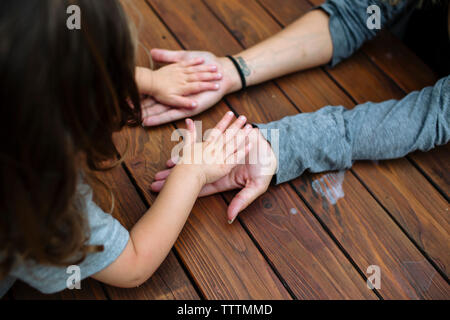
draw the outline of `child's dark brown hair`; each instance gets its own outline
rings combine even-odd
[[[0,192],[0,277],[7,274],[17,259],[24,259],[51,265],[66,265],[81,262],[89,252],[101,250],[101,246],[88,246],[89,228],[82,204],[84,198],[76,192],[81,169],[85,162],[91,169],[98,170],[103,162],[117,157],[111,134],[127,124],[138,124],[141,112],[137,88],[134,78],[134,47],[126,17],[120,4],[114,0],[0,0],[0,102],[2,111],[0,162],[1,187]],[[66,11],[69,5],[78,5],[81,10],[81,30],[68,30],[66,23],[69,16]]]

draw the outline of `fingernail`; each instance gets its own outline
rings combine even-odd
[[[228,111],[227,114],[228,115],[233,115],[233,112],[232,111]]]
[[[217,76],[217,78],[222,78],[222,74],[220,73],[218,73]]]
[[[236,217],[231,220],[228,220],[228,223],[231,224],[233,223]]]
[[[191,106],[194,107],[198,106],[197,105],[197,102],[192,102]]]
[[[239,116],[239,120],[244,121],[246,120],[246,117],[244,116]]]
[[[219,89],[219,84],[216,84],[214,85],[215,89]]]
[[[211,65],[211,70],[217,70],[217,66],[213,65],[212,67]]]

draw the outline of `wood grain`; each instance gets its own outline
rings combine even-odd
[[[304,243],[298,242],[302,238],[294,233],[289,234],[290,243],[297,243],[288,249],[284,249],[281,254],[276,244],[277,250],[273,249],[274,241],[277,241],[278,230],[273,228],[267,229],[276,234],[268,238],[262,230],[270,227],[265,219],[255,214],[257,222],[252,227],[252,235],[257,240],[265,254],[269,254],[269,258],[295,295],[299,298],[351,298],[359,297],[374,298],[373,293],[367,291],[365,284],[339,250],[330,240],[324,241],[327,237],[315,221],[317,235],[310,232],[305,237],[328,247],[330,255],[336,255],[336,259],[330,257],[317,260],[311,264],[309,260],[301,264],[293,262],[289,264],[285,257],[292,255],[301,256],[305,254]],[[194,1],[190,3],[179,1],[172,2],[150,1],[155,9],[177,36],[192,25],[199,30],[208,26],[213,26],[214,34],[208,34],[196,32],[185,33],[178,38],[186,48],[192,49],[199,44],[204,45],[198,49],[209,49],[219,53],[235,47],[237,51],[238,45],[232,42],[225,29],[220,26],[201,1]],[[201,120],[205,127],[212,126],[226,110],[220,111],[218,115],[215,111],[222,110],[222,105],[214,107],[214,110],[196,117]],[[335,270],[336,279],[343,287],[330,289],[329,272],[316,277],[307,276],[315,273],[320,264],[322,270]],[[275,91],[280,96],[282,94],[275,86],[269,84],[259,91],[260,95],[251,96],[263,100]],[[280,203],[293,203],[290,199],[286,197],[286,193],[275,189],[268,192],[275,198],[280,199]],[[223,39],[216,47],[212,47],[215,43],[207,42],[210,37]],[[273,211],[285,212],[285,208],[275,202]],[[196,17],[200,15],[203,19],[195,24],[186,17]],[[254,205],[252,210],[258,212],[263,208],[259,206]],[[243,219],[244,225],[249,228],[247,221]],[[228,49],[220,48],[224,43]],[[304,274],[304,278],[294,276]],[[172,14],[179,11],[179,16]],[[299,224],[303,222],[294,220]],[[167,12],[173,13],[166,16]],[[270,112],[269,107],[265,111]],[[344,265],[343,269],[339,264]]]
[[[411,167],[405,158],[393,161],[381,162],[377,165],[372,163],[356,163],[353,168],[357,174],[406,231],[431,258],[448,277],[450,262],[450,258],[448,254],[450,248],[448,231],[449,227],[448,202],[440,196],[419,172]],[[367,43],[363,48],[375,63],[380,64],[385,71],[396,75],[395,80],[407,91],[417,90],[433,83],[436,79],[432,71],[428,68],[396,39],[385,31],[381,36]],[[390,86],[389,90],[380,90],[385,86],[379,86],[384,76],[372,65],[365,63],[371,72],[362,72],[355,63],[344,62],[335,72],[343,79],[348,82],[346,87],[352,89],[352,96],[357,95],[361,101],[365,98],[369,100],[381,100],[390,96],[400,97],[404,94],[394,86]],[[449,170],[450,164],[448,154],[448,146],[443,146],[426,153],[416,152],[410,156],[427,175],[443,189],[448,191],[450,177]],[[291,9],[289,12],[280,10],[269,1],[261,0],[265,7],[283,24],[288,24],[306,12],[307,3],[303,1],[295,1],[287,0]],[[290,98],[305,111],[315,111],[320,105],[310,106],[311,99],[307,99],[308,103],[304,103],[311,88],[307,87],[312,81],[304,81],[303,87],[295,86],[294,82],[287,78],[290,87],[283,87]],[[350,84],[351,79],[368,79],[369,88],[353,89],[354,85]],[[345,98],[336,100],[335,104],[349,107],[351,100]],[[358,64],[363,66],[362,61],[367,60],[362,53],[358,53],[357,58]],[[332,93],[336,90],[323,90],[324,97]],[[314,76],[314,83],[318,77],[311,72],[306,76]],[[327,100],[322,99],[324,104],[330,104]],[[324,88],[334,87],[331,83]],[[375,73],[375,77],[369,76]]]
[[[365,60],[368,57],[371,61],[379,70],[374,70],[374,68],[369,66],[370,76],[366,82],[373,89],[365,91],[361,91],[355,87],[355,82],[345,76],[345,70],[348,66],[342,68],[335,72],[330,71],[331,75],[339,77],[344,76],[345,79],[341,78],[342,84],[355,99],[359,103],[367,101],[379,101],[393,98],[396,99],[402,98],[405,94],[414,91],[423,89],[425,87],[434,85],[438,79],[435,73],[397,38],[389,32],[385,30],[371,41],[367,42],[361,49],[361,59]],[[407,156],[418,165],[424,173],[438,188],[448,202],[450,189],[450,171],[442,168],[449,168],[450,162],[448,155],[448,147],[440,147],[431,152],[423,153],[417,152]],[[387,81],[388,87],[382,87],[373,80],[383,78],[393,79],[393,83]],[[311,4],[318,5],[323,2],[322,0],[310,0]],[[363,75],[357,74],[358,78]],[[378,90],[378,88],[382,88],[385,90]],[[359,96],[357,92],[363,93]],[[292,14],[291,19],[295,18]]]
[[[244,229],[238,224],[230,226],[226,222],[226,203],[219,195],[198,200],[180,236],[175,245],[177,252],[206,299],[289,299],[290,296],[265,259],[255,246]],[[170,156],[171,149],[178,141],[170,143],[170,138],[174,128],[171,124],[147,130],[140,128],[129,129],[116,137],[117,145],[119,150],[124,150],[127,142],[129,146],[129,152],[126,158],[125,163],[145,198],[151,204],[156,196],[150,192],[148,188],[153,179],[155,173],[165,167],[165,162]],[[167,33],[165,27],[143,0],[132,2],[138,9],[143,18],[143,30],[153,30],[157,34]],[[147,37],[139,40],[146,48],[163,47],[175,49],[180,48],[175,40],[167,34],[166,39],[159,37]]]
[[[172,251],[167,258],[149,280],[138,288],[128,289],[119,288],[105,285],[106,290],[111,299],[199,299],[199,297],[190,281]],[[98,184],[94,188],[94,199],[105,212],[109,212],[111,205],[111,196],[109,190],[104,187],[107,185],[112,190],[114,197],[114,210],[111,214],[118,220],[129,230],[133,227],[147,209],[147,207],[142,201],[133,185],[121,165],[111,170],[95,174],[105,185]],[[125,127],[124,131],[134,130]]]
[[[198,295],[172,252],[170,252],[167,258],[155,274],[139,288],[127,289],[118,288],[102,284],[92,279],[87,279],[81,282],[82,290],[65,290],[59,293],[48,295],[43,294],[21,282],[17,282],[11,290],[14,299],[93,299],[107,299],[101,286],[104,286],[109,298],[114,299],[199,299]],[[110,211],[112,202],[110,190],[114,196],[114,210],[111,214],[122,223],[126,228],[130,229],[147,209],[125,172],[121,165],[109,171],[95,173],[94,175],[99,181],[93,181],[94,201],[106,212]]]
[[[270,189],[241,214],[239,220],[251,234],[295,296],[300,299],[372,299],[376,298],[372,291],[368,290],[364,281],[344,255],[320,225],[311,212],[288,185],[281,185]],[[228,109],[224,105],[220,104],[210,111],[197,117],[205,128],[213,127]],[[234,192],[228,192],[225,196],[229,203]]]
[[[232,0],[229,1],[207,1],[208,5],[225,25],[231,30],[234,28],[239,28],[240,32],[240,42],[248,45],[252,45],[258,42],[276,32],[280,29],[277,25],[272,22],[270,16],[260,8],[258,11],[256,2],[246,0],[245,5],[242,1]],[[429,249],[438,255],[439,259],[446,259],[448,250],[443,250],[446,246],[447,235],[442,233],[443,229],[436,229],[436,224],[428,230],[427,235],[430,235],[432,240],[436,240],[432,233],[437,230],[442,237],[438,238],[439,241],[433,243],[437,244],[438,250],[430,246]],[[361,55],[350,59],[350,67],[343,70],[349,78],[356,79],[361,75],[358,71],[358,77],[352,74],[357,71],[366,67],[370,70],[366,72],[374,71],[370,67],[371,65]],[[420,174],[415,177],[424,183],[428,194],[434,195],[434,201],[439,201],[442,209],[442,198]],[[377,75],[375,83],[380,85],[381,88],[390,88],[392,92],[396,92],[395,86],[390,86],[390,79],[386,79],[381,75]],[[391,233],[398,233],[400,238],[404,240],[396,243],[408,244],[407,238],[402,235],[401,231],[393,223]],[[281,104],[277,102],[277,108],[273,108],[280,113],[278,118],[290,113],[288,112],[283,113]],[[405,161],[402,166],[410,169],[413,173],[419,173]],[[420,251],[413,250],[409,252],[417,258],[421,258]],[[243,111],[235,106],[236,101],[230,98],[230,102],[239,113]],[[402,294],[402,288],[399,284],[397,290],[397,294]],[[366,85],[361,85],[358,89],[367,91]],[[301,87],[308,84],[297,82],[297,87]],[[259,108],[264,97],[258,100],[257,108]],[[420,207],[415,208],[420,215],[423,211]],[[379,251],[384,250],[384,245],[380,244]],[[442,215],[437,215],[436,219],[442,220]],[[299,100],[297,105],[301,106],[304,102]],[[373,204],[376,208],[381,209],[374,201]],[[366,198],[371,199],[370,194],[366,193]],[[441,284],[445,284],[445,280],[441,278]],[[284,90],[283,83],[279,83],[281,88]],[[258,29],[258,33],[254,33],[253,29]],[[263,30],[268,30],[267,34],[263,34]],[[417,227],[423,229],[423,224]],[[241,17],[245,17],[244,21],[241,21]],[[252,29],[252,31],[247,32],[247,29]],[[429,202],[430,208],[433,202]],[[442,285],[439,288],[447,288]],[[434,271],[432,267],[428,270]],[[324,92],[331,92],[331,89]],[[266,87],[264,92],[268,92]],[[322,91],[327,89],[325,86]],[[347,101],[347,106],[350,102],[351,101]],[[254,111],[258,110],[255,106]],[[256,38],[255,35],[261,36]],[[439,293],[440,289],[435,293]],[[399,183],[404,183],[400,180]],[[238,27],[231,27],[232,25]],[[365,77],[361,76],[361,79]],[[377,98],[381,99],[381,96]],[[288,94],[291,99],[292,97]]]
[[[389,32],[382,32],[379,36],[365,45],[362,49],[373,62],[385,73],[397,83],[404,93],[420,90],[428,86],[432,86],[437,82],[438,78],[433,71],[405,46],[402,42]],[[429,152],[415,152],[409,156],[433,182],[446,197],[448,202],[450,189],[450,160],[449,145],[436,148]]]

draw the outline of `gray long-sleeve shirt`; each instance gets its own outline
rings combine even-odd
[[[416,150],[426,151],[448,142],[450,138],[450,76],[446,76],[438,81],[435,85],[409,94],[401,100],[391,100],[378,103],[369,102],[356,106],[352,111],[340,106],[335,107],[327,106],[313,113],[306,113],[288,117],[266,124],[257,124],[263,134],[272,145],[277,144],[278,170],[276,176],[276,184],[299,177],[305,170],[316,172],[349,168],[354,160],[376,160],[398,158]],[[369,30],[366,25],[367,14],[365,9],[375,2],[381,9],[383,26],[401,15],[413,1],[403,1],[401,5],[391,7],[387,1],[361,0],[344,1],[330,0],[320,7],[330,15],[330,30],[333,41],[333,57],[330,64],[334,65],[354,52],[367,40],[374,36],[376,30]],[[271,134],[271,129],[278,129],[278,134]],[[273,141],[275,136],[279,141]]]

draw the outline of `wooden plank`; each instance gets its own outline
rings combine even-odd
[[[275,104],[279,107],[287,104],[292,107],[285,98],[284,101],[277,101],[277,95],[283,97],[283,95],[274,87],[269,84],[267,84],[255,94],[249,94],[258,88],[253,88],[242,94],[239,99],[233,100],[231,103],[232,95],[229,100],[234,108],[242,101],[251,102],[254,98],[254,104],[258,106],[262,106],[266,105],[266,108],[255,108],[261,114],[272,113],[276,114],[277,112],[274,108],[270,108]],[[207,25],[212,29],[217,30],[218,28],[212,27],[214,22],[208,18],[207,12],[203,10],[198,2],[191,2],[190,4],[183,7],[182,12],[188,16],[192,15],[189,8],[195,9],[195,12],[203,17],[202,21],[206,25],[198,25],[195,27],[200,30]],[[177,35],[178,33],[178,27],[180,30],[187,28],[187,25],[177,25],[176,22],[187,18],[173,16],[165,18],[166,22]],[[187,36],[190,41],[185,39],[180,37],[180,41],[183,42],[188,49],[191,40],[195,44],[200,43],[199,38],[208,37],[208,36],[193,32]],[[166,4],[158,1],[157,1],[152,2],[158,12],[170,12],[169,7],[161,8],[158,6],[163,6]],[[228,37],[225,32],[215,35],[215,38],[226,39]],[[253,114],[247,109],[244,113],[249,115]],[[220,54],[220,48],[217,48],[216,53]],[[178,7],[184,4],[176,3],[177,8]],[[209,46],[213,44],[208,43],[204,46]],[[291,111],[295,112],[295,109],[292,108]],[[230,41],[230,43],[229,47],[233,44]],[[188,24],[191,22],[187,21],[185,22]],[[242,113],[240,109],[238,113]],[[171,20],[175,25],[173,26]]]
[[[391,34],[388,32],[382,32],[381,35],[365,44],[362,48],[363,52],[392,79],[393,79],[403,92],[410,92],[415,90],[419,90],[427,86],[433,85],[438,79],[432,70],[427,66],[410,50]],[[408,156],[410,157],[438,187],[441,193],[445,195],[448,201],[450,186],[450,175],[449,150],[447,146],[443,146],[426,153],[416,152]],[[288,0],[284,0],[285,5],[279,6],[277,2],[266,0],[260,0],[260,2],[280,23],[286,26],[311,9],[313,6],[306,1]],[[323,0],[312,0],[313,5],[319,5]],[[398,98],[402,96],[398,91],[395,94]],[[384,100],[381,96],[380,100]]]
[[[200,299],[190,281],[172,251],[168,256],[156,273],[145,283],[138,288],[130,289],[125,289],[104,285],[92,279],[83,280],[81,284],[82,290],[65,290],[59,293],[47,295],[41,293],[22,282],[18,281],[11,290],[12,296],[16,299],[107,299],[101,286],[104,286],[110,298],[115,299]],[[138,194],[123,168],[119,166],[109,171],[95,173],[96,177],[104,183],[94,182],[93,186],[95,200],[106,213],[111,209],[111,196],[105,185],[110,187],[114,195],[115,206],[112,215],[122,223],[126,228],[130,229],[147,209]],[[137,17],[136,28],[140,39],[145,39],[150,35],[160,38],[163,42],[166,35],[157,31],[149,33],[142,31],[142,18],[138,9],[134,7],[132,2],[125,1],[129,5],[128,12],[132,17]],[[148,65],[148,49],[139,44],[138,59],[138,65]],[[127,128],[123,131],[131,130]]]
[[[449,224],[445,200],[440,197],[418,172],[410,167],[407,161],[404,159],[391,162],[381,163],[381,167],[374,171],[374,165],[366,163],[362,169],[360,162],[356,164],[353,169],[364,181],[368,181],[369,188],[377,191],[376,194],[383,204],[394,216],[421,248],[427,252],[438,266],[448,275],[450,258],[446,253],[449,249],[447,229]],[[440,151],[440,156],[425,157],[423,153],[417,153],[417,156],[422,156],[421,161],[429,163],[425,168],[433,168],[434,175],[449,179],[445,168],[449,168],[448,159],[441,151],[433,150],[436,156]],[[289,13],[277,11],[270,1],[263,1],[264,5],[273,13],[276,18],[284,24],[288,24],[304,13],[304,6],[297,6],[301,1],[289,1],[291,10]],[[295,88],[293,82],[290,89],[285,90],[293,101],[299,105],[304,101],[298,91],[304,88]],[[428,196],[428,200],[419,195],[416,197],[417,185],[425,188],[425,192]],[[423,76],[418,77],[422,84],[432,79],[433,75]],[[350,101],[346,99],[336,103],[348,107]],[[302,111],[312,111],[316,108],[309,108],[302,106]],[[355,63],[353,68],[346,68],[346,72],[351,73],[351,70],[357,70]],[[408,199],[422,199],[411,204]],[[393,200],[391,195],[393,191],[396,195]],[[376,72],[374,66],[369,73]],[[359,55],[359,59],[363,60],[363,55]],[[397,178],[401,173],[404,178]],[[379,96],[372,99],[383,99]],[[445,146],[438,149],[449,149]],[[390,166],[388,171],[384,166]],[[354,79],[363,75],[358,74]],[[326,91],[324,95],[330,94]],[[421,194],[424,191],[419,189]]]
[[[423,152],[417,151],[410,155],[410,157],[425,173],[436,185],[440,190],[441,194],[445,195],[447,201],[449,201],[450,172],[450,145],[446,143],[446,145],[438,147],[434,149],[427,152]]]
[[[437,82],[438,78],[435,73],[398,39],[389,32],[382,32],[378,37],[364,45],[362,49],[372,61],[397,83],[404,93],[408,93],[416,90],[420,90],[428,86],[432,86]],[[436,148],[429,152],[415,152],[409,156],[433,182],[446,197],[448,202],[450,189],[450,160],[449,145]]]
[[[199,297],[190,281],[172,251],[167,258],[150,279],[138,288],[126,289],[104,285],[110,299],[199,299]],[[123,167],[119,166],[108,171],[97,173],[96,175],[104,184],[110,188],[114,195],[114,210],[111,214],[122,223],[129,231],[147,209],[147,207],[140,198],[134,186],[129,179]],[[94,188],[95,192],[94,194],[96,202],[105,212],[109,212],[111,205],[111,196],[109,190],[99,183]],[[133,130],[125,127],[124,131]],[[122,133],[117,134],[117,136],[121,135]]]
[[[449,226],[448,204],[417,170],[410,165],[406,159],[399,159],[395,161],[383,161],[378,164],[358,162],[354,164],[353,170],[386,209],[394,216],[396,220],[422,250],[426,252],[443,273],[449,275],[450,257],[447,253],[450,248],[448,232]],[[388,98],[391,94],[399,98],[403,93],[377,69],[360,51],[356,56],[340,64],[337,68],[329,70],[338,80],[346,83],[345,87],[363,102],[365,93],[369,92],[366,100],[380,101]],[[352,101],[343,95],[331,103],[326,97],[334,93],[339,89],[330,81],[324,86],[320,96],[321,100],[315,102],[308,97],[315,88],[320,78],[325,81],[323,76],[316,75],[314,71],[307,71],[304,76],[300,74],[283,78],[280,85],[293,102],[297,104],[303,112],[312,112],[326,104],[343,105],[347,107],[352,107]],[[287,12],[278,10],[270,1],[262,0],[263,5],[285,26],[305,13],[305,1],[286,0],[291,10]],[[433,168],[434,175],[449,179],[449,174],[444,169],[449,167],[449,162],[441,150],[449,147],[445,146],[433,151],[436,156],[432,157],[426,156],[422,153],[416,153],[422,163],[430,163],[425,168]],[[366,79],[363,84],[356,91],[352,85],[353,79]],[[432,74],[428,79],[419,81],[430,81]],[[427,79],[425,75],[418,79]],[[389,90],[382,90],[388,86]]]
[[[110,298],[115,299],[199,299],[195,290],[172,251],[158,270],[148,281],[138,288],[130,289],[126,289],[118,288],[102,284],[92,279],[87,279],[81,282],[82,290],[65,290],[59,293],[48,295],[43,294],[32,288],[22,282],[18,282],[12,289],[12,295],[16,299],[107,299],[101,286],[104,286]],[[109,212],[111,205],[111,197],[110,192],[105,186],[109,186],[114,195],[114,201],[115,205],[112,215],[122,223],[126,228],[130,229],[146,210],[146,206],[143,203],[122,167],[120,166],[108,171],[95,173],[95,176],[104,183],[94,181],[93,185],[94,193],[94,199],[105,212]]]
[[[285,186],[281,190],[277,188],[269,191],[272,198],[280,200],[274,202],[271,212],[279,212],[285,223],[289,224],[288,220],[294,220],[292,230],[282,230],[271,228],[268,232],[263,230],[271,225],[267,219],[260,215],[261,211],[268,211],[258,201],[246,212],[253,212],[255,220],[246,220],[245,216],[242,221],[247,228],[251,228],[253,236],[259,244],[289,287],[298,298],[375,298],[374,294],[367,290],[364,282],[336,246],[332,242],[309,212],[298,199],[294,200],[287,195],[292,196],[292,191]],[[214,43],[206,42],[208,37],[226,39],[225,47],[229,48],[234,45],[227,34],[215,33],[219,25],[215,19],[201,2],[190,3],[180,2],[169,2],[151,2],[155,9],[170,27],[183,17],[174,16],[175,11],[170,5],[174,5],[184,17],[201,16],[202,20],[193,27],[200,30],[206,25],[213,26],[208,34],[193,31],[185,34],[190,40],[180,37],[181,42],[188,48],[192,48],[192,45],[202,43],[206,47]],[[205,127],[212,126],[227,109],[221,104],[210,111],[197,117]],[[301,263],[297,260],[288,261],[292,255],[303,257],[313,242],[318,247],[323,247],[324,255],[319,257],[315,260],[306,260]],[[299,216],[297,221],[285,213],[288,206],[297,206],[299,211],[307,210],[309,214],[307,218]],[[194,23],[186,18],[185,24],[177,25],[178,29],[173,29],[176,35]],[[288,249],[277,241],[283,237],[290,245]],[[308,232],[302,229],[305,224],[315,226]],[[269,85],[269,94],[277,89],[273,86]],[[292,231],[300,229],[304,231],[302,235]],[[165,16],[170,11],[171,15]]]
[[[364,44],[362,51],[367,54],[370,60],[378,66],[405,92],[420,90],[425,87],[433,85],[438,79],[437,75],[433,71],[396,37],[388,31],[384,30],[376,37],[372,40]]]
[[[438,79],[437,75],[422,61],[397,38],[389,32],[385,30],[380,33],[375,39],[366,43],[362,48],[362,52],[391,79],[395,80],[395,85],[391,84],[387,90],[377,90],[372,89],[376,87],[368,88],[365,92],[354,87],[354,82],[341,80],[348,83],[345,87],[354,89],[349,91],[359,103],[374,99],[374,93],[379,91],[380,95],[377,95],[374,101],[384,100],[392,98],[398,99],[404,96],[405,93],[423,89],[425,87],[434,85]],[[448,157],[448,147],[441,147],[426,153],[416,152],[407,157],[413,160],[438,188],[448,202],[450,189],[450,170],[443,170],[450,167],[450,157]],[[324,1],[321,0],[310,0],[314,5],[318,5]],[[370,75],[377,77],[382,74],[378,71]],[[365,81],[370,86],[377,85],[371,81]],[[361,96],[355,95],[355,91],[364,92]],[[295,16],[291,10],[291,19],[295,19]],[[330,72],[335,76],[340,76]]]
[[[272,30],[271,35],[277,31],[279,27],[269,21],[270,17],[260,7],[259,11],[255,2],[250,1],[246,1],[245,5],[238,1],[229,0],[231,1],[207,1],[208,5],[221,20],[232,30],[232,25],[237,26],[240,31],[240,42],[251,45],[263,39],[253,38],[255,34],[261,35],[261,28],[257,33],[252,30],[262,25],[266,28],[277,26],[277,30]],[[415,259],[424,259],[420,253],[408,240],[402,233],[400,229],[396,226],[376,203],[366,191],[365,193],[366,202],[370,203],[375,211],[380,212],[380,216],[376,218],[370,216],[366,212],[368,221],[384,218],[390,221],[391,232],[397,240],[389,244],[386,243],[387,239],[379,239],[380,243],[378,245],[379,255],[383,255],[386,245],[398,245],[405,250],[406,254]],[[239,99],[230,98],[229,100],[233,106],[239,113],[243,112],[248,114],[262,113],[261,107],[264,105],[264,101],[270,101],[267,96],[270,90],[265,86],[261,93],[266,93],[266,97],[262,96],[257,99],[256,106],[253,106],[255,113],[250,113],[248,108],[245,111],[235,106],[241,101],[251,101],[247,97]],[[388,297],[410,297],[405,292],[403,286],[393,276],[391,286],[389,292],[385,294]],[[427,297],[442,296],[447,288],[444,279],[438,277],[439,280],[435,291]],[[292,107],[284,112],[282,111],[284,105],[288,106],[288,102],[284,104],[277,101],[277,108],[271,108],[276,111],[280,112],[278,118],[285,115],[293,112]],[[426,262],[425,268],[430,276],[436,272],[431,265]],[[352,185],[359,186],[355,190],[363,189],[356,179],[352,179]],[[335,228],[340,231],[340,227],[331,225],[329,229]],[[392,264],[400,264],[400,260],[394,260]],[[386,264],[387,270],[392,270],[392,267]],[[245,17],[245,22],[240,21],[240,17]],[[353,64],[359,68],[358,60]],[[349,224],[347,227],[352,229],[355,227]],[[225,39],[225,35],[220,35],[221,39]],[[296,83],[300,87],[305,83]],[[259,21],[257,24],[253,25],[253,21]],[[423,294],[423,292],[417,292],[418,296]],[[269,110],[270,106],[266,106],[265,110]],[[365,266],[362,259],[360,265]],[[417,279],[413,280],[418,282],[423,279]],[[248,28],[253,31],[247,32]],[[266,121],[272,119],[261,119]],[[199,11],[198,6],[195,11]],[[271,34],[266,34],[265,38]],[[273,93],[272,97],[277,97]],[[210,21],[207,25],[211,25]],[[273,105],[272,101],[269,105]],[[282,84],[279,85],[283,88]]]
[[[175,245],[177,251],[205,298],[210,299],[290,299],[289,294],[240,224],[229,225],[225,220],[226,204],[220,196],[213,196],[198,200],[180,236]],[[118,150],[124,150],[126,144],[129,143],[129,153],[126,158],[125,163],[146,199],[151,204],[154,200],[156,195],[151,193],[148,187],[152,181],[155,173],[164,168],[165,161],[169,158],[171,149],[177,142],[170,143],[170,136],[174,129],[172,124],[146,130],[140,128],[128,129],[116,137]],[[167,32],[164,26],[143,0],[133,2],[143,17],[143,29],[151,33],[159,34]],[[149,36],[141,40],[141,44],[149,48],[155,46],[175,49],[180,48],[175,40],[168,35],[165,40],[157,36]],[[223,217],[219,215],[222,211]]]
[[[288,185],[282,185],[278,187],[271,187],[268,191],[241,214],[239,220],[251,233],[268,258],[294,294],[298,299],[372,299],[376,298],[372,291],[368,290],[364,281],[337,246],[322,228],[311,212]],[[206,128],[213,126],[228,109],[221,103],[212,111],[202,114],[196,118]],[[229,203],[233,193],[226,193],[226,197]]]
[[[371,265],[376,265],[380,267],[382,277],[380,294],[387,299],[449,299],[450,289],[447,283],[426,259],[418,251],[393,222],[377,204],[374,199],[365,196],[365,189],[361,186],[356,190],[356,177],[350,174],[346,174],[341,186],[343,193],[339,196],[345,196],[346,201],[337,201],[335,205],[328,195],[324,196],[322,192],[326,194],[332,189],[336,188],[335,181],[337,176],[323,175],[305,176],[294,181],[296,188],[307,198],[309,203],[328,226],[341,244],[362,268],[366,268]]]

